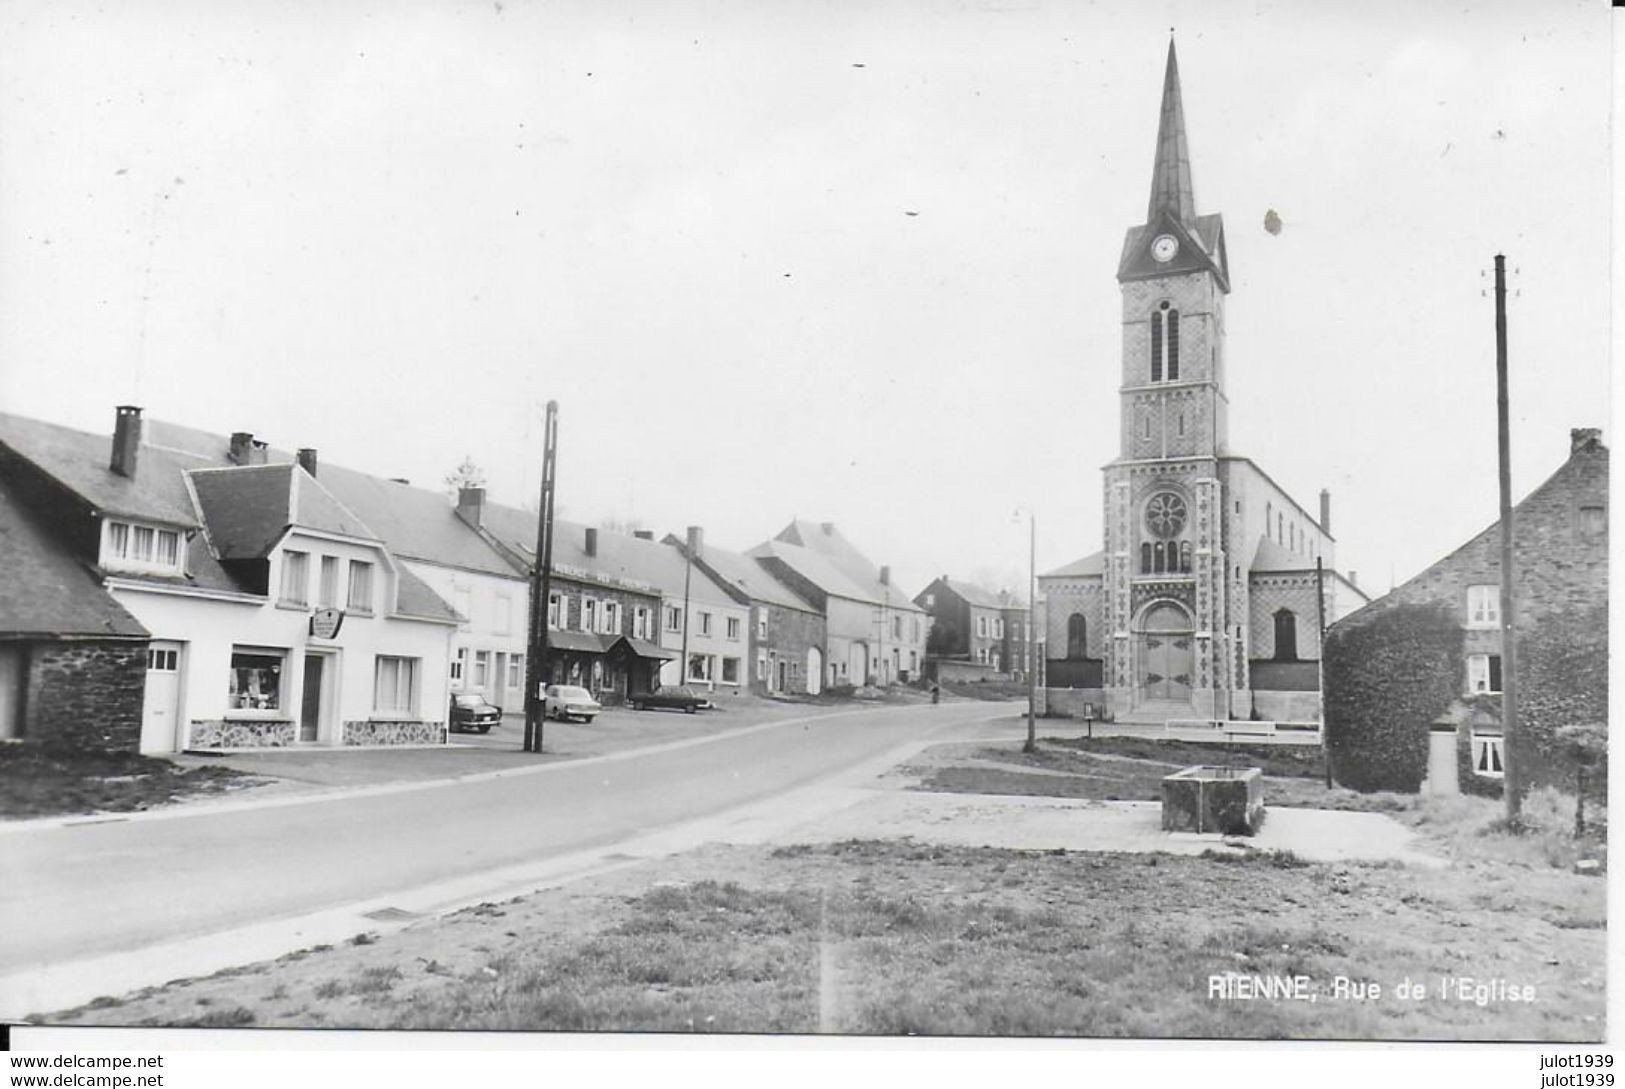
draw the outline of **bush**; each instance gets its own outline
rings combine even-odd
[[[1426,773],[1429,727],[1457,697],[1463,668],[1462,633],[1450,611],[1441,604],[1402,604],[1379,610],[1365,620],[1334,627],[1328,635],[1324,655],[1324,708],[1326,740],[1336,782],[1360,792],[1384,791],[1417,792]]]

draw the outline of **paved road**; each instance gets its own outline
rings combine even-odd
[[[789,722],[679,748],[610,760],[556,764],[541,772],[390,793],[212,812],[162,819],[66,826],[0,835],[0,976],[124,952],[285,918],[605,845],[746,805],[838,775],[907,742],[982,733],[990,719],[1011,717],[1008,704],[947,703],[876,709],[801,723]]]

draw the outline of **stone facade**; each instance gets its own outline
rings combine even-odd
[[[561,627],[568,632],[582,632],[586,599],[597,601],[599,622],[590,634],[612,637],[623,635],[658,645],[660,639],[661,599],[657,593],[643,593],[599,582],[555,577],[551,581],[549,593],[565,598],[565,614],[560,620]],[[545,683],[572,684],[590,688],[601,702],[614,705],[624,702],[631,684],[638,692],[653,687],[653,678],[604,653],[552,646],[548,650]],[[613,631],[602,623],[605,602],[618,605],[619,620]],[[649,626],[642,636],[634,636],[634,616],[637,608],[648,610]]]
[[[290,720],[193,720],[190,725],[187,749],[200,750],[267,748],[292,747],[297,741],[297,724]]]
[[[87,640],[33,641],[28,648],[22,737],[38,743],[91,749],[139,751],[146,672],[146,640]]]
[[[387,720],[344,721],[342,745],[349,746],[436,745],[447,742],[447,727],[444,722]]]
[[[751,632],[752,647],[751,690],[759,694],[814,694],[821,690],[824,676],[824,649],[826,642],[826,623],[823,616],[813,612],[757,603],[753,608]],[[764,610],[767,618],[767,637],[759,637],[759,618]],[[768,675],[761,676],[764,664]]]

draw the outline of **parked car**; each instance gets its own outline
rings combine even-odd
[[[566,685],[548,685],[545,690],[544,716],[561,720],[578,719],[589,724],[603,707],[585,688]]]
[[[661,686],[653,691],[633,694],[628,697],[628,703],[634,710],[651,709],[667,709],[680,710],[691,714],[711,706],[710,701],[685,686]]]
[[[483,734],[501,723],[502,709],[488,702],[482,694],[471,692],[458,692],[452,694],[449,718],[449,727],[452,732],[476,731]]]

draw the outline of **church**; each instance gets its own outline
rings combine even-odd
[[[1320,721],[1319,665],[1321,628],[1368,601],[1354,581],[1336,573],[1329,493],[1323,490],[1314,511],[1295,500],[1253,461],[1232,451],[1227,426],[1225,307],[1230,281],[1222,217],[1197,214],[1175,49],[1169,42],[1147,218],[1127,231],[1118,266],[1122,313],[1118,456],[1104,468],[1103,549],[1038,577],[1046,608],[1046,692],[1049,710],[1081,714],[1086,704],[1121,722],[1159,723],[1179,719],[1256,719],[1308,724]]]

